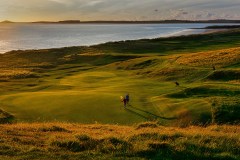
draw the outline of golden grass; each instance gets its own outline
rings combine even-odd
[[[45,144],[43,147],[47,146],[46,142],[50,139],[55,136],[61,137],[63,139],[61,140],[74,138],[75,135],[84,135],[84,134],[96,139],[100,139],[110,137],[114,137],[126,139],[130,137],[144,133],[156,133],[163,134],[172,135],[176,133],[180,133],[186,136],[193,136],[197,134],[201,134],[203,136],[208,136],[219,137],[226,136],[230,138],[240,138],[240,126],[236,125],[224,125],[220,126],[216,125],[212,125],[207,127],[191,126],[185,128],[173,127],[167,127],[156,125],[155,126],[155,122],[150,122],[142,124],[131,126],[109,125],[97,124],[87,124],[67,123],[54,122],[50,123],[26,123],[8,124],[4,124],[0,125],[1,128],[0,133],[2,139],[6,142],[15,143],[11,140],[14,138],[19,138],[23,137],[28,139],[32,139],[34,141],[39,141],[43,142],[39,145]],[[144,127],[138,127],[142,125]]]
[[[212,66],[210,65],[214,65],[220,67],[229,66],[238,63],[240,60],[240,49],[239,47],[237,48],[223,49],[219,50],[206,52],[202,52],[191,54],[185,54],[180,56],[179,55],[177,61],[175,62],[181,65],[198,66],[204,66],[204,67],[208,66],[211,68]]]
[[[36,155],[41,154],[48,157],[47,159],[52,159],[66,155],[69,159],[73,159],[81,155],[87,156],[86,159],[97,159],[105,157],[124,157],[124,156],[147,159],[160,153],[164,156],[168,157],[181,156],[186,153],[191,154],[190,159],[198,158],[215,157],[225,158],[230,156],[233,160],[239,158],[238,153],[240,146],[240,126],[235,126],[225,125],[221,126],[215,125],[204,127],[191,126],[186,128],[168,127],[160,126],[155,122],[148,122],[141,124],[130,126],[109,125],[95,124],[85,124],[63,123],[56,122],[54,123],[23,123],[7,125],[0,125],[1,128],[0,133],[1,136],[0,141],[0,153],[5,154],[10,157],[27,156],[32,157],[32,159],[42,158],[31,156],[34,152]],[[101,154],[99,158],[93,158],[94,156]],[[174,155],[166,155],[171,152]]]
[[[3,79],[7,79],[22,78],[26,78],[34,76],[34,73],[28,70],[22,69],[11,69],[13,70],[6,69],[2,69],[0,74],[0,78]]]

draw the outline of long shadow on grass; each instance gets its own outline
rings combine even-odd
[[[171,120],[178,119],[175,117],[168,117],[170,118],[166,117],[159,116],[150,112],[143,110],[139,108],[137,108],[131,105],[129,105],[129,108],[133,108],[134,109],[145,113],[154,117],[154,118],[158,118],[167,120]]]
[[[0,124],[5,124],[12,123],[13,119],[14,121],[14,116],[0,109],[0,115],[1,113],[3,117],[1,118],[0,119]]]
[[[150,118],[143,115],[129,108],[125,108],[126,110],[127,111],[139,116],[147,120],[151,119]]]

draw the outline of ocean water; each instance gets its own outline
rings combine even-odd
[[[193,28],[201,28],[212,25],[227,25],[225,24],[0,24],[0,53],[4,53],[13,50],[41,49],[52,48],[56,48],[74,46],[86,46],[108,42],[112,41],[131,40],[146,38],[153,38],[180,35],[195,34],[200,33],[205,31],[201,29],[190,29]]]

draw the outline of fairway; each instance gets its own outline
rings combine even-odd
[[[148,113],[157,113],[161,108],[154,107],[151,101],[152,97],[160,95],[177,88],[173,85],[175,84],[160,83],[155,80],[141,78],[136,76],[132,76],[129,72],[123,71],[116,72],[110,71],[92,71],[88,72],[84,72],[76,73],[71,76],[67,76],[55,82],[53,86],[49,86],[48,88],[37,91],[12,94],[1,97],[1,105],[6,107],[4,109],[14,114],[21,121],[50,121],[54,120],[59,121],[63,121],[87,123],[99,122],[104,123],[111,123],[130,124],[148,120],[159,117],[164,115],[159,114],[153,115]],[[129,109],[124,109],[122,102],[120,100],[120,96],[124,96],[128,92],[131,99]],[[138,111],[136,108],[142,109]]]
[[[172,82],[159,81],[153,78],[145,78],[141,76],[134,75],[133,71],[115,70],[103,68],[104,69],[95,69],[88,71],[78,71],[79,68],[70,69],[63,72],[73,72],[73,75],[65,76],[57,79],[53,77],[59,77],[62,72],[58,73],[54,70],[48,72],[49,76],[45,80],[49,86],[44,87],[46,82],[37,86],[30,87],[31,92],[24,92],[9,94],[1,96],[1,105],[6,110],[13,114],[19,122],[32,122],[39,121],[43,122],[54,121],[70,122],[91,123],[99,122],[100,123],[109,123],[130,124],[152,120],[157,120],[164,124],[172,124],[177,118],[180,115],[191,113],[191,119],[198,119],[200,114],[197,113],[204,111],[210,114],[210,105],[203,100],[189,99],[191,100],[173,100],[165,97],[166,94],[173,93],[177,91],[181,91],[185,88],[178,87]],[[125,109],[122,102],[120,100],[120,96],[123,96],[128,93],[130,94],[130,105]]]

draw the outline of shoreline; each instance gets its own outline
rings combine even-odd
[[[215,33],[218,33],[228,31],[233,29],[209,29],[204,28],[200,29],[190,29],[182,32],[186,32],[184,34],[180,33],[178,34],[174,34],[170,36],[169,37],[169,38],[172,37],[184,36],[199,35],[203,35]],[[199,32],[197,33],[193,33],[194,31],[192,30],[199,30]]]
[[[191,28],[180,31],[174,32],[175,33],[170,33],[165,35],[161,35],[149,37],[136,39],[123,40],[117,41],[110,41],[102,43],[93,44],[89,45],[70,46],[58,47],[49,48],[45,48],[33,49],[35,48],[30,49],[26,49],[10,50],[5,52],[1,52],[0,50],[0,55],[2,54],[6,54],[11,52],[24,51],[28,51],[35,50],[33,51],[43,50],[50,49],[48,50],[55,49],[59,49],[75,47],[89,47],[104,44],[109,43],[113,43],[127,41],[131,41],[146,40],[150,40],[162,38],[172,38],[186,36],[201,35],[205,35],[209,34],[225,32],[237,29],[229,28],[208,28],[214,26],[208,26],[204,28]]]

